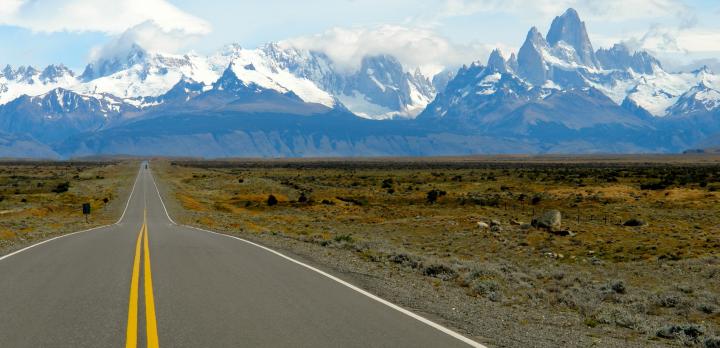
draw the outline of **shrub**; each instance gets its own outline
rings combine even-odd
[[[625,294],[626,292],[626,287],[623,281],[621,280],[615,280],[609,284],[609,288],[613,291],[618,294]]]
[[[57,185],[55,189],[54,189],[51,191],[60,194],[58,193],[63,193],[68,191],[70,187],[70,183],[69,182],[65,182]]]
[[[447,193],[444,191],[433,189],[427,193],[427,202],[432,204],[437,202],[438,198],[445,196]]]
[[[457,272],[449,266],[441,263],[434,263],[427,266],[423,269],[423,275],[437,278],[443,280],[451,280],[457,278]]]
[[[472,289],[473,294],[480,296],[486,296],[492,299],[498,299],[498,296],[494,294],[499,293],[500,287],[495,281],[491,280],[479,280],[474,282],[471,286],[471,291]]]
[[[659,306],[666,308],[675,308],[679,306],[682,302],[682,300],[680,296],[676,294],[670,293],[666,294],[657,295],[656,302]]]
[[[670,325],[662,328],[655,333],[659,338],[672,339],[681,338],[681,336],[695,340],[705,333],[702,327],[695,325]]]
[[[392,178],[388,178],[388,179],[383,180],[382,185],[381,187],[384,189],[389,189],[393,187],[393,184],[394,182]]]
[[[540,203],[542,199],[541,196],[537,195],[536,195],[532,197],[531,202],[532,205],[536,205]]]
[[[408,266],[412,268],[416,268],[420,265],[416,258],[406,253],[394,253],[388,256],[388,260],[393,263],[399,264],[404,266]]]
[[[272,194],[268,196],[267,205],[270,206],[274,206],[278,204],[278,202],[277,198],[273,195]]]
[[[308,199],[304,193],[301,193],[301,194],[298,199],[299,204],[300,203],[304,203],[308,202]]]
[[[710,337],[712,338],[707,338],[704,343],[705,348],[720,348],[720,337]]]
[[[349,203],[360,206],[365,206],[369,203],[367,199],[363,197],[353,198],[355,197],[339,197],[338,195],[337,199],[344,202]]]
[[[341,242],[352,243],[353,241],[353,239],[351,235],[345,234],[343,235],[341,235],[335,236],[333,240],[336,242]]]
[[[655,181],[657,182],[649,182],[643,183],[640,185],[640,189],[643,190],[663,190],[667,188],[670,184],[666,182],[661,182]]]
[[[469,203],[474,204],[479,206],[496,207],[500,206],[501,199],[500,195],[494,194],[484,194],[470,193],[466,197],[462,198],[461,203],[464,204]]]

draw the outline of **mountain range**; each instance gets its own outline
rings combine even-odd
[[[272,43],[253,50],[230,44],[209,57],[195,54],[177,55],[149,52],[135,44],[122,52],[90,63],[80,75],[59,64],[42,69],[6,66],[0,73],[0,157],[67,157],[112,154],[216,157],[383,156],[463,155],[486,153],[655,153],[679,152],[702,146],[717,146],[720,133],[720,77],[706,67],[692,72],[673,73],[665,70],[660,61],[645,51],[632,51],[622,43],[596,50],[590,41],[586,26],[576,11],[571,9],[554,19],[546,36],[533,27],[517,53],[507,56],[495,49],[485,64],[477,62],[432,76],[404,67],[393,55],[365,56],[356,70],[341,69],[325,53],[300,49],[284,43]]]

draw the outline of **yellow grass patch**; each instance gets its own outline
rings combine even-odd
[[[0,231],[0,239],[4,240],[8,240],[13,239],[16,237],[16,233],[12,231],[8,230],[4,230]]]
[[[200,211],[204,211],[205,209],[202,203],[201,203],[194,198],[190,196],[185,194],[181,193],[177,194],[178,199],[183,206],[185,208],[191,210]]]

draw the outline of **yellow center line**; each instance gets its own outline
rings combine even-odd
[[[126,338],[126,348],[135,348],[137,345],[138,309],[138,297],[139,279],[140,265],[141,239],[145,230],[145,226],[143,225],[137,238],[134,258],[130,292]]]
[[[146,321],[147,343],[147,348],[158,348],[159,346],[155,308],[153,291],[152,280],[150,257],[149,243],[148,238],[147,227],[145,224],[144,247],[144,275],[145,297]]]
[[[152,281],[148,233],[146,211],[143,224],[137,239],[132,273],[127,326],[126,339],[126,348],[136,348],[138,339],[138,316],[139,304],[138,300],[141,253],[144,254],[143,262],[144,266],[144,283],[146,322],[147,348],[158,348],[159,344]]]

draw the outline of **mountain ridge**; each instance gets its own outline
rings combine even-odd
[[[116,147],[124,144],[140,151],[174,152],[173,144],[190,144],[182,136],[194,138],[193,153],[209,156],[238,156],[244,154],[271,156],[339,155],[444,155],[492,152],[681,152],[716,136],[720,131],[720,78],[707,68],[685,73],[665,72],[660,61],[645,51],[632,51],[624,44],[594,50],[587,27],[576,10],[570,9],[554,19],[546,36],[531,27],[519,51],[507,57],[499,50],[493,50],[484,66],[477,62],[454,71],[446,70],[432,77],[406,68],[393,56],[382,54],[364,56],[357,71],[340,70],[326,54],[273,42],[252,50],[231,43],[209,57],[195,54],[173,55],[147,51],[135,44],[126,51],[95,61],[79,76],[60,64],[41,69],[8,66],[0,72],[0,130],[6,139],[3,151],[17,150],[20,155],[36,142],[41,154],[54,150],[56,156],[96,155],[92,151],[122,153]],[[141,125],[162,129],[167,146],[149,140]],[[231,138],[243,143],[246,150],[231,143]],[[142,149],[137,144],[155,144]],[[166,133],[174,128],[179,134]]]

